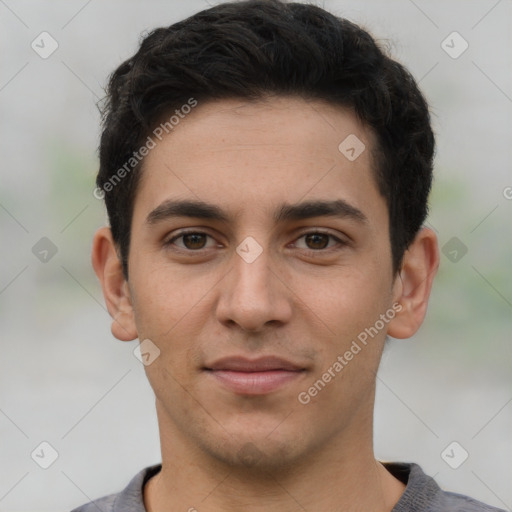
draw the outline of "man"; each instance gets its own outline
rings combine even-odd
[[[121,493],[97,500],[75,511],[149,512],[306,511],[497,511],[465,496],[445,492],[414,463],[381,463],[373,457],[372,426],[376,376],[386,337],[409,338],[422,324],[439,258],[435,234],[424,226],[431,183],[434,142],[426,103],[409,72],[382,52],[367,32],[312,5],[258,0],[218,5],[170,27],[155,30],[144,39],[138,52],[115,71],[109,84],[100,149],[100,167],[95,195],[105,198],[111,226],[95,233],[92,258],[112,319],[112,335],[125,342],[139,337],[146,374],[155,393],[163,463],[142,470]]]

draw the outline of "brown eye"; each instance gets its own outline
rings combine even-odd
[[[163,244],[169,248],[174,248],[178,250],[192,252],[196,251],[198,252],[203,249],[207,249],[215,247],[215,241],[212,236],[202,232],[183,232],[175,236]]]
[[[347,242],[331,233],[320,231],[312,231],[303,234],[294,243],[295,247],[304,251],[311,253],[316,252],[318,256],[331,252],[335,250],[340,250],[346,246]]]
[[[190,233],[182,236],[184,246],[188,249],[201,249],[205,247],[207,235],[199,233]]]
[[[322,249],[326,248],[328,245],[330,236],[322,233],[312,233],[305,236],[305,240],[308,247],[315,250]]]

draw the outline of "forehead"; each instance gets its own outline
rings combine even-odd
[[[360,209],[371,206],[371,202],[380,197],[374,180],[372,151],[375,136],[348,110],[318,101],[308,101],[298,98],[278,97],[255,102],[234,99],[213,101],[198,105],[159,141],[145,158],[135,202],[134,219],[137,211],[144,213],[172,196],[176,198],[192,198],[210,203],[218,203],[235,213],[252,208],[253,213],[264,209],[270,213],[271,204],[295,203],[302,198],[313,199],[349,199]]]

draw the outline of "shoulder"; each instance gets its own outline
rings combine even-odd
[[[400,499],[391,512],[506,512],[502,509],[492,507],[470,497],[464,495],[442,490],[432,477],[425,474],[419,465],[412,463],[383,463],[387,470],[397,478],[406,484],[406,488]]]
[[[109,495],[90,502],[72,510],[71,512],[145,512],[143,496],[143,490],[145,483],[161,469],[161,464],[157,464],[145,468],[135,475],[124,490],[118,493]]]
[[[467,496],[451,492],[441,491],[441,497],[440,504],[443,508],[438,510],[458,511],[465,512],[505,512],[504,510],[493,507]]]

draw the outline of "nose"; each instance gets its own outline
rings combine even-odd
[[[235,324],[245,331],[257,332],[265,329],[270,325],[282,325],[288,322],[292,316],[291,297],[292,293],[284,283],[286,278],[281,275],[277,266],[273,265],[267,250],[263,251],[252,263],[244,260],[238,253],[234,253],[232,270],[228,273],[220,285],[220,294],[217,304],[216,312],[218,320],[225,325],[231,326]]]

